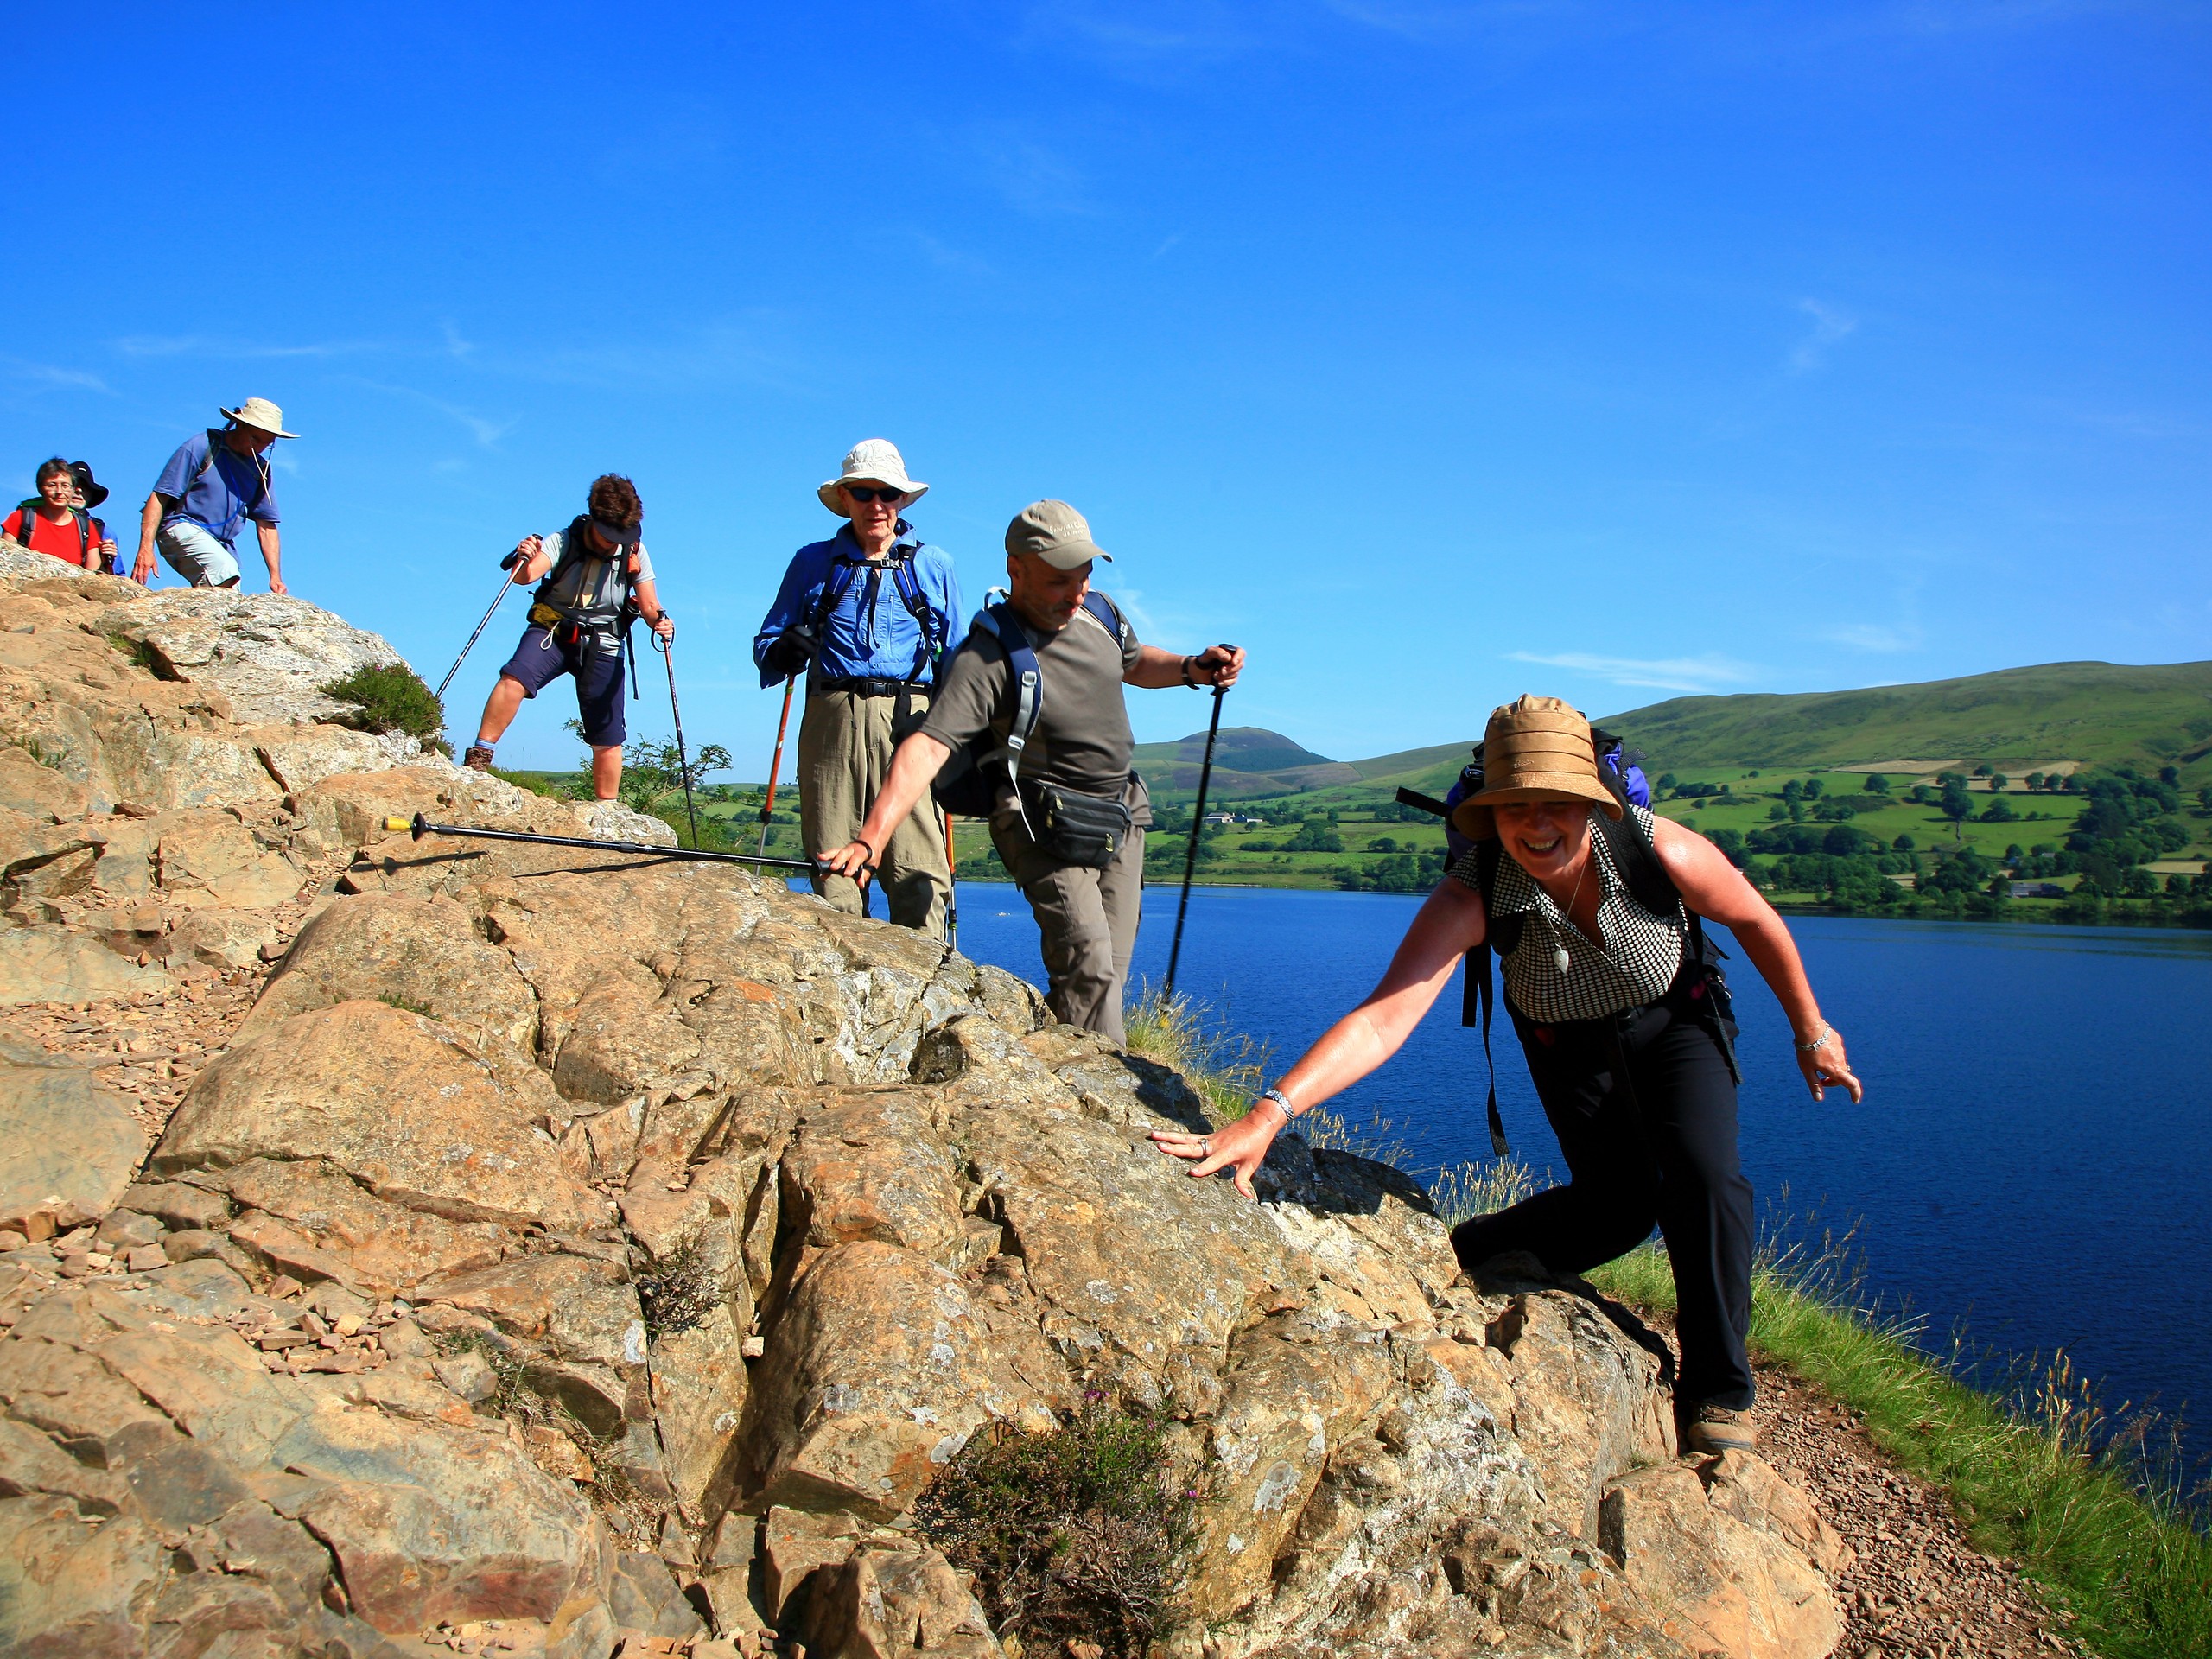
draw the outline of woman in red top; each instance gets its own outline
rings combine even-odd
[[[41,464],[35,477],[41,500],[25,503],[0,521],[0,532],[32,551],[48,554],[72,564],[97,569],[103,533],[98,523],[72,506],[79,486],[67,461],[56,457]]]

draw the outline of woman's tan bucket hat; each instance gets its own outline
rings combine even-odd
[[[1599,778],[1589,721],[1564,700],[1524,695],[1510,705],[1495,708],[1488,720],[1483,747],[1484,787],[1459,804],[1452,814],[1452,825],[1471,840],[1491,839],[1497,834],[1491,808],[1497,804],[1539,800],[1584,800],[1597,805],[1617,821],[1623,817],[1623,807]]]
[[[843,518],[850,515],[842,498],[842,486],[849,481],[868,480],[895,487],[903,493],[899,505],[902,511],[926,493],[930,485],[908,479],[902,456],[895,445],[887,440],[871,438],[856,444],[843,458],[840,476],[820,484],[817,494],[826,508]]]

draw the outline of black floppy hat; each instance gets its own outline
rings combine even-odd
[[[87,509],[99,507],[109,496],[111,491],[95,482],[92,468],[86,462],[73,461],[68,465]]]

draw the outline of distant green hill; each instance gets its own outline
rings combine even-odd
[[[1686,696],[1599,718],[1599,723],[1649,756],[1655,767],[1677,771],[1744,766],[1821,769],[1905,760],[1985,762],[2013,773],[2064,760],[2092,766],[2180,766],[2191,785],[2212,780],[2212,662],[2141,666],[2085,662],[2038,665],[1936,682],[1825,693]],[[1440,791],[1452,780],[1476,740],[1351,762],[1365,785]]]
[[[1224,728],[1217,734],[1211,791],[1219,800],[1357,782],[1362,775],[1355,767],[1307,750],[1279,733],[1255,728]],[[1134,764],[1154,791],[1195,791],[1204,758],[1206,734],[1199,731],[1176,741],[1137,745]]]

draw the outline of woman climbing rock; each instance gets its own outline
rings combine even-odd
[[[1483,746],[1484,782],[1454,810],[1452,824],[1471,843],[1415,917],[1378,987],[1320,1038],[1248,1115],[1210,1136],[1156,1131],[1154,1141],[1202,1177],[1228,1167],[1243,1192],[1286,1122],[1367,1077],[1392,1056],[1429,1008],[1461,958],[1487,944],[1497,951],[1508,1008],[1572,1179],[1498,1213],[1463,1223],[1452,1237],[1460,1263],[1470,1269],[1508,1251],[1528,1251],[1557,1273],[1579,1274],[1628,1252],[1659,1227],[1674,1267],[1682,1363],[1675,1396],[1683,1442],[1693,1450],[1750,1448],[1754,1380],[1745,1351],[1754,1241],[1751,1189],[1738,1164],[1733,1018],[1701,922],[1725,925],[1777,995],[1793,1027],[1798,1064],[1815,1100],[1832,1084],[1863,1098],[1840,1035],[1823,1018],[1783,920],[1710,841],[1629,802],[1601,772],[1588,721],[1559,699],[1527,696],[1491,714]]]

